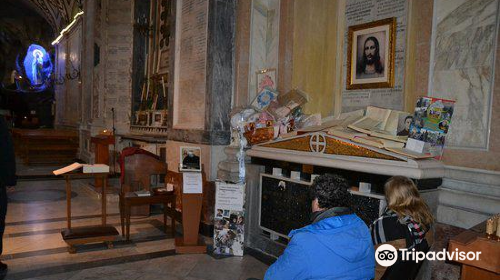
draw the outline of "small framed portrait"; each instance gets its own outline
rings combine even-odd
[[[275,92],[277,87],[276,80],[276,69],[263,69],[256,72],[256,91],[257,95],[267,89],[267,90]]]
[[[160,111],[156,111],[158,112],[153,112],[153,126],[158,127],[162,125],[163,117],[163,113]]]
[[[180,171],[201,171],[201,148],[199,147],[180,147]]]
[[[394,86],[394,73],[396,22],[396,18],[388,18],[386,19],[349,27],[348,35],[347,72],[346,86],[347,90],[356,89],[381,88],[390,88]]]

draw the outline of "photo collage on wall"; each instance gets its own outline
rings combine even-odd
[[[445,137],[448,132],[453,114],[455,101],[429,97],[422,97],[417,100],[413,121],[410,127],[409,138],[425,142],[430,144],[429,151],[434,157],[441,157],[445,141]]]

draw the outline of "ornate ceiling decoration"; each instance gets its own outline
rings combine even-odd
[[[55,32],[58,32],[71,22],[75,14],[83,9],[83,5],[82,0],[22,0],[25,4],[31,7],[38,12],[41,16],[45,18],[50,25],[51,25]]]

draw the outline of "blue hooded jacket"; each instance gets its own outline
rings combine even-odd
[[[374,278],[375,260],[373,247],[369,230],[362,220],[354,214],[329,217],[297,230],[291,231],[289,235],[292,238],[283,255],[266,271],[265,280],[304,280],[308,279],[323,280],[368,280]]]

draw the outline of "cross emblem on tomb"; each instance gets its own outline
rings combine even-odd
[[[320,134],[315,134],[311,136],[310,141],[310,148],[312,152],[320,153],[324,153],[324,152],[326,148],[326,140],[324,136]]]

